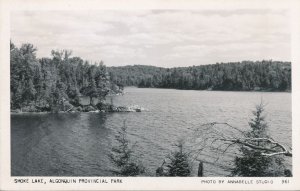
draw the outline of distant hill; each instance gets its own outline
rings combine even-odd
[[[291,91],[291,63],[287,62],[267,60],[262,61],[248,61],[224,63],[220,63],[208,65],[203,65],[186,67],[166,68],[157,67],[153,66],[139,65],[115,67],[108,67],[107,70],[109,73],[111,81],[119,85],[126,86],[148,87],[161,88],[187,89],[202,90],[220,90],[243,91]]]

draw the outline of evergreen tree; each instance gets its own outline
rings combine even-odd
[[[268,137],[267,134],[267,128],[268,126],[266,121],[265,120],[265,116],[263,116],[264,108],[265,107],[261,101],[261,104],[256,106],[256,110],[252,111],[254,117],[251,119],[250,120],[249,125],[251,129],[251,131],[247,133],[249,137],[257,138]]]
[[[285,166],[284,168],[283,160],[282,156],[277,155],[273,156],[267,156],[263,155],[261,150],[253,149],[244,145],[240,147],[240,149],[242,156],[235,157],[235,166],[232,172],[232,176],[259,177],[271,177],[284,176]],[[264,106],[262,103],[256,107],[256,111],[253,111],[254,118],[251,119],[249,124],[252,130],[247,133],[247,138],[251,140],[251,139],[264,138],[269,138],[267,135],[267,124],[263,115]],[[262,142],[258,142],[257,145],[262,147],[267,143]]]
[[[183,147],[183,143],[184,142],[180,141],[179,142],[176,146],[178,150],[174,152],[167,156],[167,160],[164,160],[162,167],[159,167],[156,171],[157,176],[176,176],[183,177],[190,176],[191,172],[191,166],[188,153],[184,152]],[[166,162],[166,166],[165,163],[165,161]]]
[[[27,104],[31,101],[34,100],[36,92],[35,88],[34,87],[32,79],[29,79],[26,84],[24,88],[24,89],[23,93],[22,98],[26,100]]]
[[[124,123],[121,129],[115,137],[118,144],[118,145],[112,148],[112,154],[110,155],[109,156],[112,162],[118,169],[116,170],[112,170],[116,175],[125,176],[137,176],[144,173],[145,172],[145,168],[144,167],[140,162],[135,160],[133,154],[133,150],[131,146],[130,148],[130,143],[127,137],[127,127],[124,120]]]

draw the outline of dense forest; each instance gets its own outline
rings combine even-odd
[[[90,104],[94,98],[100,103],[105,99],[106,95],[121,92],[124,86],[152,87],[159,88],[193,89],[198,90],[226,90],[249,91],[253,90],[276,91],[291,91],[291,62],[267,61],[258,61],[254,62],[248,61],[195,66],[189,67],[167,68],[140,65],[117,67],[106,67],[102,61],[94,63],[86,61],[79,57],[71,57],[72,52],[67,50],[57,51],[51,50],[51,58],[37,58],[36,53],[37,49],[31,44],[24,44],[17,48],[12,42],[10,45],[11,85],[11,109],[22,109],[32,111],[45,111],[62,110],[61,106],[69,105],[69,107],[80,106],[80,97],[85,96],[90,97]]]
[[[117,67],[109,67],[108,69],[112,81],[120,85],[127,86],[149,87],[162,88],[188,89],[201,90],[223,90],[246,91],[258,90],[271,91],[291,91],[291,62],[284,62],[267,60],[253,62],[249,61],[226,63],[219,63],[211,65],[204,65],[187,67],[169,68],[163,68],[151,66],[144,66],[140,65]]]
[[[102,61],[98,63],[90,63],[78,57],[71,57],[71,51],[65,50],[51,52],[52,58],[42,58],[38,59],[36,56],[37,49],[31,44],[24,44],[19,48],[12,43],[10,44],[11,86],[11,109],[20,109],[32,111],[47,111],[60,110],[61,105],[69,104],[77,106],[79,105],[79,96],[87,96],[91,98],[104,99],[106,95],[115,91],[118,91],[118,87],[114,84],[110,82],[106,67]]]

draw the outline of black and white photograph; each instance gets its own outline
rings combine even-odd
[[[223,9],[219,7],[203,9],[171,8],[124,9],[62,10],[47,10],[31,9],[10,11],[9,50],[10,125],[9,129],[10,135],[10,177],[49,177],[52,183],[72,183],[72,177],[83,177],[87,182],[89,177],[97,177],[105,183],[105,177],[151,177],[159,180],[168,177],[198,177],[259,178],[263,177],[292,178],[294,174],[293,162],[292,97],[293,91],[292,72],[296,63],[292,63],[292,33],[291,10],[284,8],[261,6],[264,8],[237,8]]]

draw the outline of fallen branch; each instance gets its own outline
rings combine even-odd
[[[242,130],[227,123],[213,122],[211,123],[207,123],[202,125],[203,128],[197,129],[197,132],[203,134],[208,134],[210,135],[204,137],[204,142],[210,142],[208,143],[212,148],[214,143],[217,143],[215,149],[220,150],[220,149],[224,143],[225,143],[230,144],[220,153],[224,154],[227,150],[230,147],[236,144],[246,146],[252,149],[261,151],[263,156],[267,156],[284,155],[292,158],[292,154],[291,150],[289,150],[282,144],[273,140],[273,139],[269,137],[255,138],[251,138],[247,137],[247,132]],[[215,128],[215,125],[224,125],[228,128],[229,128],[235,131],[233,133],[232,130],[229,134],[225,132],[221,132],[220,130]],[[233,134],[237,133],[241,136],[238,138]],[[264,142],[266,144],[259,144],[260,142]],[[205,145],[207,144],[203,145],[201,146],[207,146]]]

